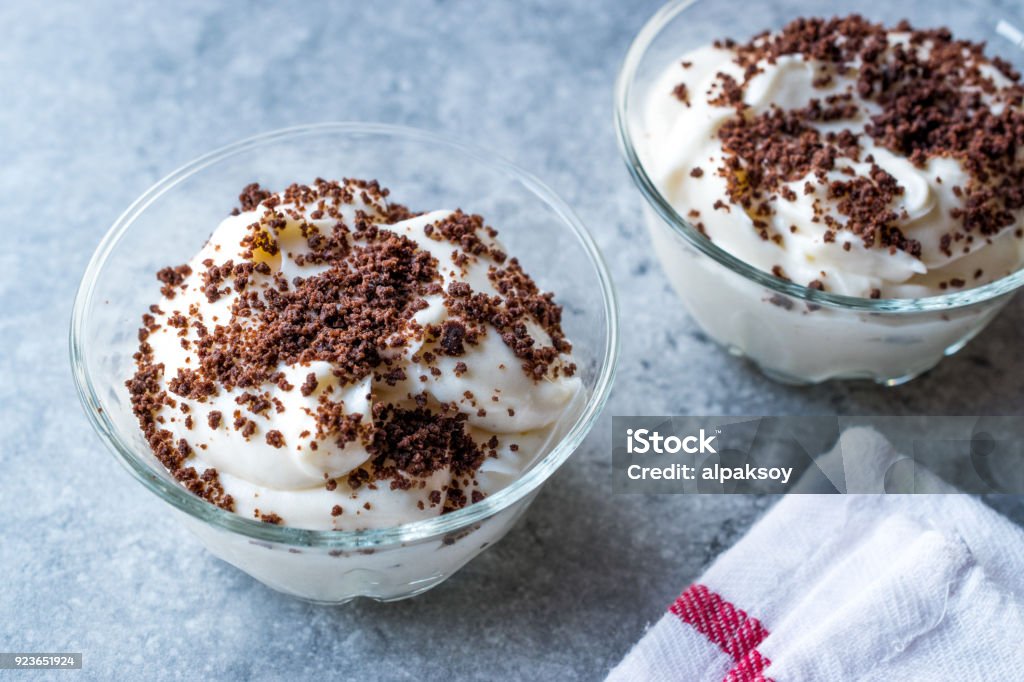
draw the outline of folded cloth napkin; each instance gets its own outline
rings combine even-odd
[[[892,495],[791,495],[784,497],[735,546],[720,556],[697,582],[687,588],[608,677],[613,682],[647,680],[752,682],[759,681],[906,680],[1024,680],[1024,531],[971,496],[960,494]],[[844,452],[899,459],[884,437],[869,428],[846,430],[837,445]]]

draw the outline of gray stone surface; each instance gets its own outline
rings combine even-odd
[[[47,3],[0,2],[0,188],[5,244],[0,250],[0,580],[0,650],[84,651],[85,666],[75,679],[248,678],[459,679],[595,679],[615,663],[673,597],[767,508],[771,500],[735,497],[611,496],[608,439],[611,414],[879,413],[1015,414],[1024,407],[1019,331],[1024,323],[1024,300],[1018,300],[967,350],[906,387],[890,390],[856,383],[799,389],[777,386],[707,343],[680,309],[652,257],[640,224],[639,204],[616,152],[611,129],[611,83],[629,40],[658,2],[601,1],[318,3]],[[304,122],[347,119],[395,122],[453,133],[494,149],[541,176],[577,208],[609,258],[622,297],[624,338],[618,382],[605,417],[575,457],[557,474],[517,530],[451,580],[424,596],[397,604],[358,603],[339,608],[314,607],[277,594],[208,555],[106,452],[80,412],[67,365],[66,330],[74,290],[91,251],[117,214],[159,177],[207,150],[255,133]],[[991,501],[1020,523],[1024,507],[1017,497]]]

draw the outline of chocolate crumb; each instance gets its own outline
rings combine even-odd
[[[283,521],[282,517],[275,513],[263,513],[256,509],[255,514],[256,518],[265,523],[276,525],[280,525]]]
[[[315,373],[311,372],[306,377],[304,382],[300,388],[300,392],[304,397],[308,397],[315,391],[318,386],[318,380]]]
[[[687,87],[685,83],[679,83],[673,90],[673,95],[688,107],[690,106],[690,101]]]
[[[183,398],[199,404],[227,390],[239,406],[228,417],[219,410],[208,411],[205,419],[212,430],[226,423],[247,440],[262,429],[268,446],[286,448],[284,433],[270,427],[286,405],[274,393],[294,389],[280,368],[329,362],[335,375],[326,383],[309,371],[299,388],[304,397],[318,396],[300,408],[316,422],[316,435],[305,429],[292,447],[316,451],[320,442],[362,442],[371,458],[344,479],[354,489],[387,485],[394,489],[423,488],[434,471],[450,470],[453,482],[443,491],[432,491],[429,499],[446,513],[483,498],[481,491],[472,491],[475,472],[486,457],[496,456],[497,438],[477,444],[459,402],[432,404],[425,394],[408,396],[416,408],[375,402],[371,388],[372,420],[347,409],[339,394],[352,384],[369,379],[395,386],[407,379],[404,368],[394,363],[408,343],[422,343],[425,372],[440,378],[447,363],[435,364],[439,356],[465,356],[485,335],[495,333],[520,361],[523,373],[535,382],[574,375],[576,366],[564,358],[572,349],[561,328],[562,308],[492,241],[498,233],[479,216],[456,212],[424,229],[432,240],[451,242],[455,270],[489,258],[487,275],[498,295],[476,293],[467,282],[452,282],[443,290],[442,264],[416,242],[381,226],[419,215],[400,205],[387,202],[386,209],[357,211],[355,220],[338,209],[358,196],[368,205],[382,202],[388,192],[373,181],[318,181],[309,186],[295,184],[276,195],[253,183],[243,188],[235,214],[256,211],[233,260],[205,259],[194,274],[189,264],[161,270],[158,277],[166,301],[183,288],[230,310],[203,320],[199,304],[167,314],[154,305],[142,320],[135,374],[127,383],[136,417],[156,457],[188,490],[227,510],[234,510],[234,500],[224,492],[216,469],[197,470],[185,464],[193,455],[191,444],[166,429],[163,408],[181,409],[187,429],[193,419]],[[166,377],[147,340],[163,324],[179,336],[189,364]],[[414,317],[439,295],[447,313],[442,323],[421,326]],[[317,265],[314,276],[285,277],[277,263],[287,257],[300,266]],[[308,249],[285,251],[284,230],[295,223]],[[273,524],[284,523],[280,515],[255,511],[256,519]],[[467,362],[459,360],[452,370],[457,377],[468,372]],[[335,491],[339,482],[325,474],[325,489]]]

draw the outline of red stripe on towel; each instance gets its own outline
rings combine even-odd
[[[682,593],[670,607],[669,611],[691,626],[732,657],[736,664],[725,677],[724,682],[772,682],[761,674],[770,664],[770,660],[760,654],[755,648],[768,636],[768,630],[757,620],[703,585],[695,584]]]
[[[724,682],[771,682],[771,680],[763,675],[764,670],[770,665],[770,660],[763,656],[754,648],[728,672],[723,681]]]

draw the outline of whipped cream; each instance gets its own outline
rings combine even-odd
[[[799,284],[849,296],[880,298],[922,297],[957,288],[979,286],[1010,274],[1024,264],[1024,243],[1020,232],[1024,209],[1006,206],[1012,224],[984,234],[966,229],[960,214],[965,208],[967,188],[980,186],[960,158],[947,154],[931,155],[922,163],[879,142],[870,134],[873,119],[885,110],[877,95],[864,97],[858,87],[865,64],[857,55],[839,65],[797,52],[757,57],[758,46],[770,45],[781,34],[767,34],[746,46],[720,42],[691,51],[669,66],[651,88],[637,140],[643,166],[670,203],[714,243],[745,262]],[[746,207],[736,201],[737,185],[751,168],[751,158],[732,166],[721,131],[740,115],[746,120],[805,109],[813,99],[823,108],[845,108],[839,116],[796,116],[802,126],[816,131],[822,141],[851,133],[859,148],[852,156],[838,152],[831,167],[817,176],[815,169],[789,174],[775,187],[767,188]],[[893,213],[885,229],[896,228],[904,244],[885,243],[880,233],[868,236],[845,227],[853,220],[829,189],[831,183],[874,177],[878,169],[896,181],[898,193],[876,209]],[[989,84],[967,84],[961,89],[978,91],[982,103],[996,115],[1010,105],[1020,88],[999,67],[964,48],[964,68],[975,68]],[[902,29],[885,31],[879,63],[891,62],[897,52],[907,51],[926,56],[936,43]],[[800,28],[788,27],[782,37],[795,43],[805,24],[793,23]],[[1024,167],[1024,149],[1016,149],[1017,173]],[[855,23],[855,31],[878,32],[878,27]],[[732,98],[722,85],[730,81],[738,87]],[[854,204],[861,199],[846,194]]]
[[[274,195],[251,185],[242,196],[243,210],[223,221],[188,265],[160,272],[165,296],[144,319],[138,374],[128,383],[137,415],[158,458],[189,488],[213,502],[247,517],[303,528],[344,530],[388,527],[433,516],[477,501],[511,483],[565,433],[583,404],[584,392],[559,324],[560,309],[531,282],[479,218],[448,209],[415,215],[389,201],[376,183],[350,180],[294,187]]]
[[[1024,92],[1017,73],[1004,61],[985,57],[982,45],[955,40],[946,29],[919,31],[904,23],[890,29],[855,15],[836,19],[797,18],[778,31],[762,33],[744,44],[721,40],[683,55],[638,91],[644,99],[629,122],[636,151],[645,170],[677,212],[722,249],[762,271],[813,289],[862,298],[914,298],[980,286],[1018,270],[1024,260],[1021,215],[1024,210]],[[866,311],[829,303],[813,303],[779,293],[704,255],[647,205],[644,213],[658,259],[689,313],[708,336],[782,382],[802,383],[862,377],[891,385],[906,382],[960,349],[1000,311],[1009,294],[917,312]]]

